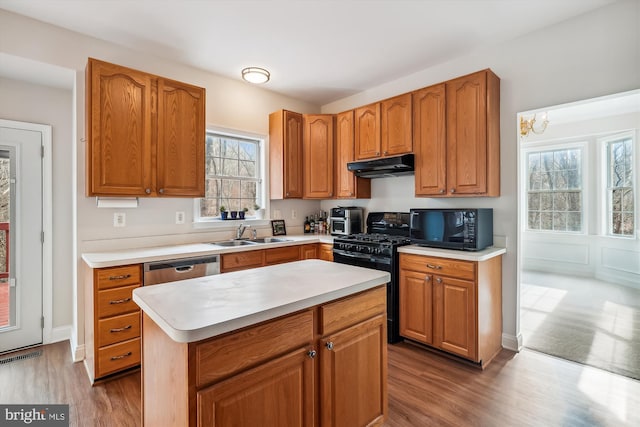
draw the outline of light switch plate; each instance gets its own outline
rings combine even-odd
[[[177,211],[176,214],[175,219],[175,223],[178,224],[184,224],[185,222],[185,212],[183,211]]]
[[[114,213],[113,220],[113,226],[116,227],[125,227],[126,223],[126,214],[124,213]]]

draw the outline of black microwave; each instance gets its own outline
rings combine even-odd
[[[486,208],[480,209],[410,209],[410,237],[413,243],[423,246],[441,248],[477,251],[493,245],[493,209]]]

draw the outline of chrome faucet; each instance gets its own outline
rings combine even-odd
[[[246,225],[246,226],[242,223],[240,223],[236,231],[236,239],[241,239],[243,234],[244,234],[245,229],[250,227],[250,225]]]

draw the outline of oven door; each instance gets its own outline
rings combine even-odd
[[[331,226],[331,235],[346,235],[351,234],[348,225],[348,221],[343,218],[331,218],[330,222]]]
[[[391,276],[391,280],[387,285],[387,342],[392,343],[402,341],[399,332],[399,287],[397,265],[393,263],[393,259],[389,257],[382,257],[346,251],[334,248],[333,252],[334,258],[334,262],[356,266],[389,272]]]

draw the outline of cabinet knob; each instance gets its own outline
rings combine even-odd
[[[440,189],[439,192],[440,194],[444,194],[445,193],[445,189]]]
[[[455,193],[455,188],[451,188],[450,193],[453,193],[451,194]]]
[[[431,276],[427,275],[426,277],[425,275],[425,281],[427,282],[431,281]]]
[[[333,342],[327,342],[326,345],[325,345],[328,350],[333,350],[334,346]]]
[[[159,193],[162,194],[164,194],[164,189],[159,189]]]
[[[383,154],[386,155],[389,153],[386,151],[384,151]]]
[[[329,197],[333,197],[333,193],[331,191],[329,194]]]
[[[286,196],[289,197],[290,193],[288,192],[287,191]]]
[[[376,156],[379,156],[380,154],[380,152],[376,152]]]
[[[437,283],[442,283],[442,278],[439,277],[436,279]]]
[[[145,191],[146,194],[150,194],[151,193],[151,189],[150,188],[146,188]]]
[[[353,192],[351,192],[350,191],[349,196],[353,196]]]
[[[312,359],[316,357],[317,353],[316,350],[311,350],[307,352],[307,356]]]

